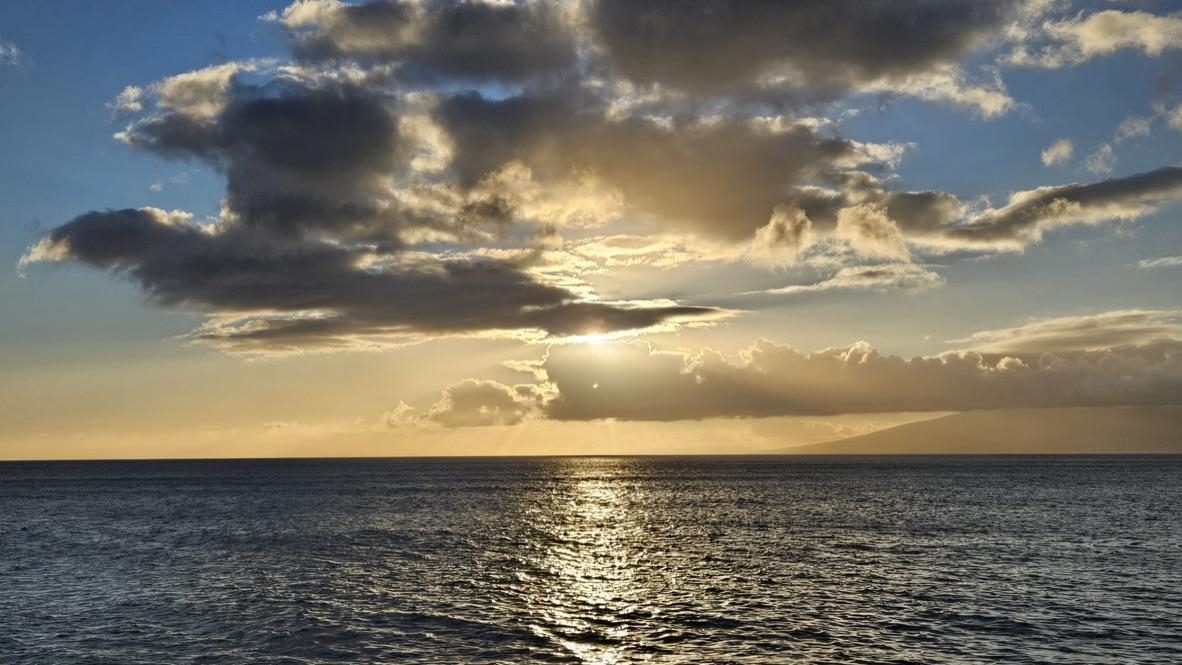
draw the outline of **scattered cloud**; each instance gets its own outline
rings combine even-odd
[[[793,263],[799,253],[812,243],[811,231],[812,223],[804,212],[798,208],[778,204],[773,210],[773,214],[767,225],[756,229],[748,254],[749,259],[755,264],[773,267],[779,267]]]
[[[1153,117],[1131,116],[1122,120],[1117,126],[1114,133],[1114,142],[1118,144],[1131,139],[1141,137],[1147,136],[1151,133]]]
[[[653,234],[646,236],[617,234],[609,236],[595,236],[566,242],[561,247],[561,253],[573,258],[572,271],[586,273],[602,271],[613,268],[636,267],[671,269],[694,263],[730,257],[725,254],[711,254],[708,247],[697,241],[685,238]],[[556,253],[546,252],[545,257],[550,258]]]
[[[1112,146],[1107,143],[1101,145],[1085,159],[1085,168],[1092,173],[1101,174],[1105,174],[1109,173],[1113,170],[1116,159]]]
[[[942,285],[944,281],[940,275],[924,266],[908,263],[867,266],[844,267],[831,277],[815,283],[782,287],[759,292],[758,293],[791,295],[841,290],[897,291],[920,292]]]
[[[1169,256],[1153,259],[1148,259],[1139,261],[1137,266],[1142,269],[1164,268],[1177,267],[1182,267],[1182,256]]]
[[[187,184],[189,182],[190,176],[187,171],[183,171],[167,178],[168,183],[174,186],[179,186]],[[150,190],[154,192],[162,192],[166,187],[164,180],[159,180],[152,183],[149,187]]]
[[[106,106],[111,109],[116,118],[127,115],[135,114],[143,111],[145,94],[143,88],[132,85],[128,85],[110,102]]]
[[[1064,138],[1056,141],[1041,152],[1041,160],[1044,166],[1050,167],[1061,164],[1071,159],[1074,153],[1074,144],[1070,139]]]
[[[445,428],[499,426],[512,426],[544,419],[543,408],[546,401],[552,397],[550,384],[519,384],[511,386],[496,381],[467,379],[445,387],[436,402],[421,413],[403,401],[383,414],[380,421],[390,428]]]
[[[1017,327],[976,332],[968,337],[949,342],[980,351],[999,353],[1023,353],[1093,351],[1131,346],[1142,346],[1161,341],[1182,342],[1182,310],[1122,310],[1090,315],[1072,316],[1037,320]]]
[[[1155,57],[1166,51],[1182,48],[1182,15],[1161,16],[1142,11],[1123,11],[1111,9],[1089,13],[1081,13],[1073,18],[1043,23],[1033,37],[1032,44],[1021,43],[1007,59],[1010,65],[1056,68],[1080,64],[1095,57],[1107,55],[1123,50],[1133,50]]]
[[[19,64],[23,58],[23,52],[14,44],[0,39],[0,67],[5,66],[10,66]]]
[[[887,79],[864,84],[858,88],[858,92],[868,94],[909,96],[931,102],[944,103],[973,110],[982,118],[989,119],[1000,117],[1022,106],[1010,96],[999,74],[995,71],[986,77],[972,80],[960,66],[946,65],[921,74],[910,75],[900,79]]]
[[[1182,131],[1182,104],[1177,105],[1166,113],[1167,124],[1171,128],[1180,131]]]
[[[444,389],[440,399],[422,416],[427,422],[447,427],[505,425],[517,425],[527,420],[540,417],[544,394],[544,389],[531,384],[509,386],[493,381],[465,380]]]

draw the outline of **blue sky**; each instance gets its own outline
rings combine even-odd
[[[222,187],[220,179],[201,165],[172,163],[138,153],[111,139],[119,127],[107,105],[126,85],[144,83],[230,59],[271,56],[282,52],[285,46],[276,31],[254,20],[283,3],[59,2],[50,3],[6,3],[0,7],[0,39],[20,48],[20,60],[0,72],[0,141],[9,157],[0,163],[0,198],[6,205],[0,224],[0,261],[12,268],[0,274],[3,309],[23,314],[3,317],[4,354],[19,357],[55,354],[72,345],[138,344],[184,331],[186,323],[141,306],[135,290],[112,280],[95,280],[93,274],[71,270],[55,276],[34,274],[22,280],[16,273],[15,263],[41,232],[86,210],[146,205],[188,209],[201,216],[215,214]],[[171,183],[169,179],[185,172],[189,178],[182,186]],[[167,188],[158,194],[148,188],[160,180]],[[91,324],[106,332],[96,336]]]

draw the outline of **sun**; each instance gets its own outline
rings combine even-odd
[[[590,332],[575,336],[569,339],[574,343],[581,345],[600,345],[605,344],[608,340],[607,335],[599,332]]]

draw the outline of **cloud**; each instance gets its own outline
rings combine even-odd
[[[212,169],[226,181],[219,213],[205,223],[151,208],[87,212],[50,231],[19,263],[74,261],[132,279],[154,302],[207,316],[193,339],[243,349],[352,348],[427,335],[513,335],[533,340],[668,329],[732,314],[722,309],[676,302],[654,293],[601,299],[590,277],[644,265],[672,268],[698,261],[737,259],[770,269],[824,258],[830,277],[807,287],[820,291],[849,288],[920,290],[940,283],[933,270],[911,264],[923,252],[1020,250],[1056,227],[1137,218],[1182,195],[1182,171],[1175,167],[1102,182],[1046,187],[1015,193],[1006,205],[992,210],[941,191],[894,191],[890,185],[913,143],[860,141],[841,134],[838,120],[799,115],[800,103],[864,94],[903,95],[973,106],[986,116],[1004,112],[1011,102],[995,69],[969,73],[964,65],[1036,13],[1022,2],[732,2],[645,5],[614,0],[493,2],[384,0],[361,4],[303,0],[266,17],[287,32],[293,59],[230,62],[125,87],[109,106],[129,123],[115,137],[135,149]]]
[[[1182,103],[1167,112],[1166,117],[1168,126],[1173,129],[1180,131],[1182,131]]]
[[[601,185],[618,194],[619,214],[656,223],[667,232],[692,233],[717,241],[746,244],[751,261],[770,267],[790,264],[807,243],[829,236],[841,237],[865,258],[907,259],[913,245],[938,251],[1019,249],[1040,239],[1046,229],[1138,217],[1179,196],[1175,166],[1114,181],[1041,188],[1013,194],[1010,206],[973,213],[954,195],[936,191],[891,191],[871,172],[888,170],[900,149],[868,149],[857,141],[822,136],[811,124],[744,120],[732,117],[654,119],[630,116],[614,119],[581,93],[529,95],[493,100],[472,93],[441,99],[437,117],[454,145],[452,167],[463,187],[474,188],[507,164],[522,164],[534,185],[561,184],[577,173],[593,173]],[[1109,145],[1091,159],[1093,170],[1111,169],[1112,151]],[[1140,186],[1156,180],[1162,187]],[[512,201],[512,191],[498,195]]]
[[[715,257],[705,253],[700,245],[674,236],[651,235],[647,236],[617,234],[609,236],[596,236],[567,242],[560,247],[562,252],[575,257],[576,263],[570,266],[574,271],[591,272],[614,268],[637,267],[671,269],[697,262],[711,260]],[[550,257],[553,253],[547,252],[546,257]]]
[[[1104,10],[1080,15],[1074,18],[1044,23],[1036,33],[1034,45],[1020,44],[1007,60],[1012,65],[1054,68],[1080,64],[1098,56],[1109,55],[1121,50],[1135,50],[1149,56],[1159,56],[1164,52],[1182,47],[1182,18],[1178,15],[1160,16],[1141,11]]]
[[[757,293],[792,295],[839,290],[899,291],[920,292],[942,285],[944,279],[933,271],[923,266],[908,263],[865,266],[854,266],[842,268],[830,278],[810,284],[794,285],[761,291]]]
[[[519,364],[537,383],[511,386],[491,381],[467,380],[446,388],[437,402],[420,417],[403,404],[397,411],[397,423],[453,427],[516,423],[541,419],[575,421],[604,420],[664,421],[872,413],[956,411],[988,409],[1182,404],[1182,310],[1122,310],[1091,315],[1035,320],[1013,328],[981,331],[951,343],[969,346],[935,355],[908,358],[882,354],[865,342],[808,353],[761,338],[732,360],[713,350],[659,350],[644,342],[551,346],[540,361]]]
[[[152,89],[159,107],[194,118],[211,118],[218,115],[229,101],[231,82],[242,72],[255,71],[258,67],[258,63],[248,62],[229,62],[169,77],[155,84]]]
[[[248,60],[239,62],[229,62],[168,77],[147,86],[127,85],[108,105],[116,119],[141,113],[153,103],[158,108],[193,118],[211,118],[217,115],[229,101],[231,84],[241,73],[258,71],[268,65],[268,61]],[[116,137],[128,140],[126,133],[119,133]]]
[[[886,189],[880,180],[864,172],[850,171],[830,174],[831,187],[799,186],[782,193],[781,209],[801,211],[808,221],[809,236],[814,244],[828,237],[843,240],[861,257],[906,260],[914,248],[934,252],[961,251],[1019,251],[1030,244],[1040,242],[1047,231],[1074,225],[1096,225],[1111,221],[1136,219],[1182,197],[1182,168],[1172,166],[1124,177],[1096,182],[1042,187],[1013,193],[1005,206],[974,210],[949,193],[934,191],[893,192]],[[765,229],[749,255],[761,265],[785,265],[795,260],[795,253],[786,247],[778,249],[767,241],[769,231]]]
[[[762,93],[787,98],[820,98],[863,88],[876,92],[887,89],[928,98],[955,98],[949,66],[999,33],[1020,3],[967,1],[870,3],[842,0],[811,3],[723,0],[707,3],[668,3],[645,5],[623,0],[602,0],[587,4],[593,40],[610,71],[639,85],[656,85],[705,97]],[[984,99],[983,110],[998,102]],[[945,77],[934,83],[932,77]]]
[[[379,417],[379,421],[388,428],[398,428],[412,426],[418,424],[418,418],[415,414],[415,408],[401,400],[394,408],[386,411]]]
[[[708,349],[696,353],[655,351],[644,345],[622,345],[609,348],[581,346],[552,349],[543,367],[558,395],[545,405],[547,417],[560,420],[664,420],[856,413],[1179,403],[1182,392],[1182,342],[1167,339],[1142,346],[1094,351],[999,354],[970,351],[953,351],[935,356],[907,358],[880,354],[866,343],[806,353],[762,339],[744,352],[737,364]]]
[[[998,78],[969,77],[956,62],[999,36],[1026,4],[1017,0],[885,3],[870,5],[849,0],[804,4],[720,0],[701,6],[671,4],[643,5],[618,0],[494,2],[384,0],[350,5],[330,0],[304,0],[263,17],[287,29],[296,57],[304,63],[359,62],[371,68],[385,68],[394,79],[417,85],[438,87],[455,83],[523,85],[557,81],[583,72],[620,86],[651,90],[659,97],[704,100],[731,97],[760,103],[826,100],[847,93],[906,95],[973,108],[987,118],[1005,113],[1015,105]]]
[[[108,103],[107,105],[112,111],[115,117],[138,113],[144,110],[144,104],[145,92],[143,88],[137,86],[129,85],[124,88],[115,99]]]
[[[1017,327],[976,332],[968,337],[949,342],[976,350],[997,353],[1026,353],[1092,351],[1130,346],[1147,345],[1161,341],[1182,342],[1182,310],[1121,310],[1092,315],[1072,316],[1037,320]]]
[[[1153,118],[1149,117],[1131,116],[1122,120],[1117,126],[1114,133],[1114,142],[1118,144],[1131,139],[1149,135],[1151,131]]]
[[[210,80],[184,79],[162,113],[135,122],[119,136],[130,145],[171,158],[198,159],[223,172],[227,178],[226,213],[244,225],[294,237],[315,233],[327,233],[394,245],[399,244],[400,221],[388,180],[406,164],[408,146],[403,142],[398,125],[380,93],[352,85],[319,86],[282,80],[259,86],[238,85],[231,91],[225,76],[233,77],[232,67]]]
[[[811,222],[805,213],[797,208],[778,204],[773,210],[773,214],[767,225],[756,229],[748,254],[751,261],[756,264],[774,267],[788,265],[795,261],[797,255],[811,243]]]
[[[521,384],[510,386],[496,381],[486,380],[466,379],[443,388],[438,400],[422,413],[404,402],[400,402],[396,407],[383,413],[380,419],[388,428],[449,428],[497,426],[512,426],[542,419],[545,401],[552,397],[549,384]]]
[[[1112,146],[1107,143],[1101,145],[1085,159],[1085,168],[1092,173],[1101,174],[1109,173],[1113,170],[1115,161],[1116,160]]]
[[[958,65],[941,65],[927,72],[909,75],[899,79],[881,80],[864,84],[856,88],[859,93],[892,96],[910,96],[930,102],[941,102],[974,110],[981,117],[988,119],[999,117],[1020,106],[1009,94],[999,74],[995,71],[988,78],[972,80]]]
[[[512,387],[493,381],[481,381],[468,379],[452,385],[444,389],[440,398],[423,416],[426,422],[446,427],[458,427],[508,425],[516,425],[528,420],[540,417],[545,394],[544,389],[530,384],[522,384]]]
[[[1137,265],[1142,269],[1164,268],[1175,267],[1182,267],[1182,256],[1169,256],[1155,259],[1148,259],[1139,261]]]
[[[523,163],[540,182],[562,182],[583,170],[591,171],[606,185],[621,193],[626,207],[639,216],[664,224],[734,241],[747,241],[757,228],[766,224],[777,204],[785,202],[784,191],[827,170],[881,163],[890,153],[875,152],[854,141],[820,136],[814,128],[801,124],[786,126],[731,117],[672,119],[665,123],[637,117],[611,119],[596,100],[577,93],[490,99],[474,94],[452,96],[440,102],[439,119],[455,145],[454,169],[462,186],[473,187],[484,176],[511,162]]]
[[[1070,160],[1074,152],[1074,144],[1070,139],[1064,138],[1056,141],[1041,152],[1041,160],[1043,165],[1048,167],[1058,165]]]
[[[514,219],[566,226],[599,226],[628,212],[663,224],[733,241],[748,240],[783,200],[787,189],[837,169],[884,166],[898,159],[903,147],[820,136],[813,126],[728,117],[676,119],[664,124],[640,117],[610,118],[600,98],[569,90],[491,100],[474,93],[437,96],[419,106],[376,87],[347,82],[305,80],[285,75],[259,85],[247,85],[236,78],[242,69],[227,66],[176,77],[158,86],[157,112],[138,120],[116,136],[128,144],[169,158],[202,160],[227,177],[226,213],[246,224],[292,235],[331,234],[391,246],[428,239],[466,240],[503,231]],[[424,132],[430,129],[446,167],[416,168]]]
[[[908,261],[911,257],[904,238],[897,223],[889,216],[884,208],[868,204],[854,206],[843,208],[838,212],[835,232],[837,236],[845,239],[860,256]]]
[[[1106,221],[1134,219],[1154,211],[1158,205],[1174,201],[1182,195],[1182,167],[1168,166],[1153,171],[1098,182],[1045,187],[1013,194],[1005,207],[984,211],[964,224],[948,230],[945,235],[954,242],[969,246],[991,245],[1001,247],[1019,248],[1027,243],[1040,241],[1045,231],[1074,224],[1098,224]]]
[[[241,224],[199,225],[185,213],[146,208],[87,213],[55,229],[20,260],[22,268],[33,262],[72,260],[121,274],[141,286],[152,301],[164,306],[183,306],[207,313],[211,319],[191,335],[191,339],[241,350],[294,350],[312,348],[348,348],[376,338],[403,338],[419,334],[470,334],[491,331],[539,331],[554,336],[642,329],[672,321],[716,314],[716,309],[668,304],[590,302],[561,288],[540,283],[513,262],[492,260],[468,261],[417,258],[416,262],[375,253],[372,249],[319,240],[287,238]]]
[[[288,7],[281,14],[268,16],[288,29],[297,57],[304,60],[358,59],[397,64],[397,77],[416,82],[450,84],[459,81],[471,83],[519,83],[539,77],[556,76],[572,69],[576,62],[576,44],[573,33],[573,8],[552,0],[530,0],[514,3],[488,2],[416,2],[409,0],[387,0],[349,5],[331,0],[303,0]]]
[[[19,64],[23,58],[23,53],[16,45],[0,39],[0,66],[9,66]]]

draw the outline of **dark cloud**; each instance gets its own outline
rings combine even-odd
[[[894,223],[908,239],[920,239],[931,236],[939,236],[964,219],[964,206],[955,195],[936,191],[889,191],[878,178],[861,171],[843,171],[823,174],[820,188],[797,188],[785,195],[785,205],[802,211],[818,231],[831,232],[836,228],[841,210],[858,206],[870,206],[881,211]]]
[[[489,82],[520,83],[539,77],[555,76],[572,69],[576,61],[576,43],[568,15],[571,9],[560,2],[538,0],[510,3],[467,2],[448,0],[421,3],[404,0],[387,0],[358,4],[308,3],[302,8],[297,5],[285,12],[281,20],[290,28],[296,55],[303,60],[350,59],[398,63],[397,77],[419,83]]]
[[[227,174],[226,207],[245,226],[269,230],[285,236],[298,237],[310,232],[329,233],[374,241],[397,242],[402,220],[390,206],[390,178],[406,169],[407,149],[401,139],[397,122],[380,93],[352,85],[328,85],[316,87],[282,80],[261,86],[231,85],[225,106],[213,117],[194,116],[177,110],[158,114],[133,125],[123,136],[131,144],[171,158],[191,157],[203,160]]]
[[[450,97],[440,104],[438,118],[456,145],[452,167],[461,185],[470,187],[506,163],[517,161],[529,167],[534,177],[545,183],[567,179],[583,170],[593,172],[608,185],[620,191],[636,215],[730,240],[744,240],[769,220],[776,205],[789,197],[794,185],[810,181],[823,172],[854,164],[875,163],[875,159],[850,140],[824,137],[806,125],[772,128],[739,118],[718,118],[706,123],[691,118],[670,120],[667,125],[641,118],[609,119],[598,102],[576,93],[517,97],[494,101],[473,93]]]
[[[124,274],[142,287],[153,301],[170,306],[185,306],[218,316],[195,334],[194,339],[247,348],[337,346],[362,337],[423,333],[469,333],[493,330],[537,330],[560,336],[644,328],[677,318],[694,318],[713,314],[710,308],[581,302],[566,289],[539,283],[515,264],[497,260],[437,261],[367,267],[372,251],[312,240],[283,240],[240,225],[217,229],[192,224],[186,217],[149,208],[87,213],[53,230],[30,254],[29,260],[72,260]]]
[[[1024,0],[912,0],[904,1],[812,0],[798,3],[769,0],[731,0],[636,2],[621,0],[492,2],[383,0],[353,4],[306,0],[270,17],[287,28],[296,57],[305,62],[359,61],[368,65],[390,66],[395,79],[418,85],[499,83],[514,85],[552,83],[586,72],[700,96],[741,98],[774,103],[816,101],[870,84],[877,92],[891,92],[891,82],[903,85],[897,92],[914,94],[905,83],[917,76],[941,75],[944,87],[961,85],[949,75],[959,59],[1003,32]],[[949,89],[938,95],[994,114],[1010,103],[1003,90],[979,90],[955,100],[958,91]]]
[[[984,213],[946,234],[950,239],[968,244],[988,244],[1008,241],[1022,243],[1039,240],[1046,229],[1073,224],[1097,223],[1114,219],[1129,219],[1146,213],[1151,206],[1179,198],[1182,194],[1182,167],[1168,166],[1153,171],[1092,183],[1045,187],[1013,195],[1006,206]]]
[[[1017,1],[955,0],[882,1],[876,0],[817,0],[790,2],[775,0],[672,0],[644,3],[627,0],[599,0],[590,4],[590,22],[605,59],[620,75],[639,83],[656,83],[677,89],[713,95],[749,91],[762,76],[784,74],[790,78],[779,86],[786,89],[803,88],[822,94],[835,94],[862,83],[928,72],[939,64],[952,62],[999,31]]]

